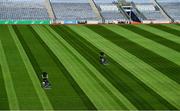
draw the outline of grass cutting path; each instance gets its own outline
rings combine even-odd
[[[180,31],[180,25],[178,24],[161,24],[164,26],[169,27],[176,30]]]
[[[174,106],[179,109],[180,107],[180,103],[179,105],[180,99],[179,100],[180,95],[179,93],[180,89],[180,85],[176,82],[166,76],[162,73],[152,67],[144,62],[133,55],[129,53],[125,50],[119,47],[96,33],[89,29],[84,26],[80,26],[77,28],[74,26],[69,26],[70,28],[78,33],[85,39],[104,52],[111,57],[121,65],[129,71],[140,80],[145,84],[152,89],[161,96]],[[163,86],[166,85],[166,87]]]
[[[154,36],[155,33],[155,37],[157,37],[157,40],[161,41],[159,40],[161,40],[165,43],[166,42],[168,43],[166,43],[168,47],[169,46],[171,45],[172,48],[176,50],[178,47],[180,47],[179,44],[180,46],[180,41],[179,36],[174,35],[162,30],[152,27],[148,25],[142,25],[144,24],[140,25],[133,25],[144,30],[147,32],[148,32],[152,33],[151,37]],[[159,37],[166,39],[168,39],[166,40],[165,41],[162,39],[158,39],[158,38]],[[173,25],[169,25],[169,24],[166,26],[170,26],[174,27],[174,23]],[[172,42],[171,42],[166,41],[168,40],[172,41]],[[168,46],[168,44],[169,42],[170,44]],[[146,35],[145,32],[144,35]],[[175,47],[176,45],[177,47],[177,48]],[[172,43],[173,42],[174,42],[174,44]],[[157,34],[158,36],[156,36]]]
[[[32,82],[38,96],[38,98],[39,98],[42,105],[43,109],[47,110],[51,110],[53,109],[50,102],[49,101],[46,95],[41,87],[41,85],[32,66],[29,59],[28,60],[28,56],[26,54],[25,49],[24,51],[23,47],[20,42],[12,26],[10,26],[8,27],[13,39],[14,39],[15,42],[19,51],[23,61],[24,61],[24,64],[26,68],[30,78]]]
[[[155,24],[150,24],[152,25],[148,25],[158,29],[162,30],[175,35],[180,37],[180,31],[177,29],[169,27],[170,26],[161,25],[157,24],[159,25]]]
[[[0,110],[171,110],[180,109],[180,78],[179,74],[180,70],[180,25],[175,24],[149,25],[141,25],[77,25],[79,26],[71,25],[52,26],[46,25],[4,25],[0,26],[0,106]],[[41,87],[42,78],[40,74],[45,71],[49,73],[49,80],[53,86],[50,90],[46,90]],[[108,66],[99,64],[99,52],[104,51],[109,62]]]
[[[42,106],[40,101],[33,86],[31,79],[30,79],[27,71],[23,61],[16,45],[12,37],[11,36],[10,32],[8,28],[8,26],[1,26],[0,28],[0,32],[1,34],[0,39],[1,39],[4,51],[4,56],[5,54],[7,62],[9,69],[9,74],[11,74],[12,79],[13,80],[9,82],[12,82],[14,86],[14,90],[17,97],[17,101],[19,101],[14,103],[19,104],[19,108],[22,109],[42,109]],[[7,71],[3,72],[6,73]],[[9,89],[8,86],[7,88]],[[11,102],[13,102],[12,100]],[[16,110],[16,107],[15,108]]]
[[[138,44],[147,49],[150,50],[155,53],[175,63],[180,66],[180,52],[178,52],[170,48],[160,44],[144,37],[145,36],[140,35],[128,30],[128,29],[125,28],[120,26],[119,27],[115,25],[110,25],[112,26],[105,26],[105,27],[114,32],[126,38],[131,41],[136,43],[137,44]],[[167,54],[167,52],[170,53],[172,54]]]
[[[47,90],[46,93],[53,106],[54,109],[94,109],[94,107],[92,104],[78,86],[63,66],[56,58],[56,57],[44,43],[39,37],[37,33],[29,26],[21,26],[15,27],[14,25],[14,30],[15,30],[21,43],[26,51],[27,55],[28,55],[33,66],[36,71],[37,76],[39,77],[39,81],[41,81],[41,72],[45,71],[49,73],[50,81],[52,81],[53,87],[51,90]]]
[[[108,30],[107,28],[100,26],[89,26],[89,28],[101,35],[115,44],[121,47],[130,53],[134,55],[145,62],[150,65],[154,68],[158,70],[164,74],[165,74],[170,78],[174,80],[179,83],[180,83],[180,78],[179,74],[180,70],[180,66],[168,60],[149,50],[148,50],[140,45],[133,42],[127,39],[126,36],[122,36],[116,31],[118,33],[113,32],[112,30]],[[145,42],[141,42],[142,45]],[[143,51],[143,55],[142,53]]]
[[[1,107],[3,108],[1,109],[4,109],[5,106],[8,110],[8,108],[7,106],[9,106],[11,110],[12,109],[18,110],[19,108],[17,97],[15,92],[13,83],[12,82],[12,78],[10,74],[9,68],[7,63],[6,56],[5,56],[3,47],[1,41],[0,42],[0,61],[2,62],[0,62],[2,70],[1,68],[2,73],[1,71],[2,74],[1,79],[3,79],[2,82],[4,81],[5,83],[5,87],[6,88],[2,89],[1,94],[2,101],[2,105],[6,105]],[[9,104],[3,104],[4,100],[9,101]],[[2,88],[4,87],[3,84],[3,83],[1,84]],[[7,90],[7,95],[6,93]]]
[[[148,25],[138,25],[134,26],[136,25],[120,25],[123,27],[131,31],[144,37],[154,41],[158,43],[173,49],[179,52],[180,52],[180,41],[179,37],[175,36],[176,37],[167,35],[165,36],[159,36],[156,34],[154,33],[156,32],[160,34],[161,33],[161,34],[163,33],[164,35],[168,33],[167,32],[159,32],[162,30],[154,30],[151,28],[152,29],[148,29]],[[140,28],[135,26],[140,26],[142,27]],[[153,32],[148,31],[150,30]],[[173,40],[175,42],[172,42]],[[168,40],[169,38],[170,40]],[[172,41],[170,41],[171,39]]]
[[[122,96],[120,92],[118,92],[116,88],[114,88],[112,84],[107,81],[95,68],[91,65],[72,47],[60,37],[60,36],[47,26],[46,28],[50,31],[49,32],[45,31],[47,35],[42,35],[40,36],[42,37],[44,36],[44,38],[42,38],[47,43],[52,41],[54,44],[58,44],[56,48],[61,49],[64,53],[55,52],[59,59],[68,70],[71,74],[78,84],[83,90],[89,98],[97,108],[98,109],[125,109],[128,105],[128,108],[133,109],[135,109],[133,105],[124,97]],[[52,38],[48,40],[45,40],[49,38],[48,37],[52,36],[52,35],[48,33],[50,32],[55,35],[56,39],[55,37],[56,40],[52,39],[54,37],[50,37]],[[32,27],[37,30],[35,31],[45,30],[44,28],[40,27]],[[121,102],[117,102],[113,97],[113,95],[114,95],[124,103],[122,104]],[[69,63],[70,61],[74,61],[70,63],[72,64],[70,65]],[[54,46],[53,47],[51,42],[51,45],[52,49]],[[125,106],[124,105],[124,104],[129,104]],[[85,83],[82,81],[86,81]]]
[[[4,78],[3,78],[3,74],[2,74],[2,67],[0,67],[0,91],[2,91],[0,92],[0,110],[9,110],[9,102],[8,102],[7,92],[5,87],[5,84],[4,84]],[[1,63],[0,63],[1,64]],[[0,66],[1,66],[1,65]]]
[[[85,58],[92,64],[96,67],[101,74],[105,77],[127,98],[131,101],[131,103],[135,105],[138,109],[176,109],[166,101],[160,96],[153,91],[151,90],[144,84],[135,77],[129,72],[113,60],[112,59],[108,57],[108,59],[110,62],[110,64],[106,66],[100,65],[98,59],[99,61],[98,55],[100,51],[100,50],[95,47],[91,44],[85,40],[77,33],[65,26],[58,26],[60,27],[54,26],[55,27],[51,27],[72,46]],[[136,89],[133,88],[136,87]],[[87,51],[88,49],[88,53]]]

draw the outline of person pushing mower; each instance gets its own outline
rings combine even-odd
[[[43,72],[41,76],[42,76],[42,86],[44,89],[48,89],[51,88],[51,85],[48,79],[48,73],[47,72]]]
[[[99,62],[100,60],[100,64],[106,65],[108,62],[107,60],[104,52],[100,52],[99,60],[100,58]]]

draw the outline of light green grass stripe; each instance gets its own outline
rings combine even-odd
[[[138,44],[147,49],[165,58],[177,64],[178,65],[180,65],[180,53],[172,49],[158,43],[144,37],[131,31],[129,31],[129,30],[122,27],[120,27],[116,25],[112,25],[106,26],[104,24],[104,27],[124,37],[131,41],[136,43],[137,44]]]
[[[180,109],[180,85],[163,74],[149,65],[150,64],[147,64],[140,59],[139,59],[135,56],[131,54],[125,50],[119,47],[101,36],[84,26],[79,26],[78,28],[74,26],[69,26],[70,28],[79,34],[85,39],[91,43],[96,47],[105,52],[105,53],[116,61],[126,69],[131,72],[131,73],[145,84],[152,89],[158,94],[168,101],[171,104],[177,108]]]
[[[161,37],[174,42],[177,43],[179,43],[180,45],[180,38],[178,36],[174,35],[162,30],[152,27],[148,25],[133,25],[135,26],[142,29],[155,34],[161,36]]]
[[[117,97],[125,106],[129,107],[129,109],[136,109],[134,105],[129,102],[128,99],[119,92],[118,89],[117,89],[103,76],[102,75],[96,68],[92,65],[74,48],[69,44],[58,34],[51,28],[48,26],[45,27],[49,29],[47,30],[50,30],[55,36],[56,37],[62,42],[60,43],[63,43],[70,51],[74,53],[74,55],[76,55],[79,59],[80,60],[84,63],[85,66],[91,70],[91,73],[92,71],[94,75],[95,74],[98,79]]]
[[[110,106],[113,104],[115,104],[117,105],[110,97],[105,91],[98,83],[98,82],[94,80],[95,79],[91,77],[89,73],[75,57],[60,43],[50,34],[49,34],[48,30],[44,29],[43,27],[33,26],[33,27],[37,33],[38,33],[41,38],[49,47],[51,49],[61,62],[67,69],[72,76],[78,84],[80,86],[90,99],[95,105],[95,106],[100,109],[113,108],[111,107],[107,107]],[[104,94],[100,94],[103,92],[105,92]],[[93,82],[94,86],[92,86],[92,84]],[[93,93],[93,92],[96,94],[95,96]],[[59,48],[60,50],[60,51],[58,50]],[[42,33],[43,32],[45,33]],[[105,98],[106,97],[108,98]],[[106,99],[103,99],[104,98]]]
[[[166,26],[173,29],[180,31],[180,25],[172,24],[160,24]]]
[[[0,63],[2,67],[2,71],[5,84],[5,86],[7,93],[8,99],[10,110],[19,110],[19,105],[18,101],[14,87],[11,75],[8,64],[6,58],[3,47],[1,41],[0,42]]]
[[[36,77],[36,73],[33,68],[26,54],[26,53],[23,48],[19,40],[18,39],[18,38],[12,27],[13,26],[8,26],[8,28],[13,39],[14,40],[19,51],[22,59],[25,65],[26,69],[28,72],[30,78],[32,82],[38,96],[45,111],[46,110],[52,110],[53,108],[47,96],[43,90],[41,86],[40,82],[37,76]]]
[[[82,89],[92,102],[96,107],[98,109],[123,109],[121,105],[120,107],[119,104],[114,101],[114,100],[99,83],[99,81],[97,81],[94,78],[87,69],[82,62],[73,55],[71,51],[61,43],[50,34],[47,29],[43,28],[44,27],[33,26],[33,27],[37,32],[40,36],[42,40],[46,43],[58,58],[61,62],[64,65],[71,75]],[[46,33],[41,33],[43,31]],[[59,35],[58,37],[60,37]]]

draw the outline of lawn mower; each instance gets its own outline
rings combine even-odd
[[[42,87],[45,89],[51,89],[51,84],[48,79],[48,73],[47,72],[43,72],[42,75]]]

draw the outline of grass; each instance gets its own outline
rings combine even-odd
[[[16,109],[25,110],[46,110],[50,109],[61,110],[69,110],[74,109],[78,110],[117,109],[129,109],[152,110],[157,110],[180,109],[180,84],[179,80],[180,64],[180,49],[180,34],[179,25],[173,24],[166,24],[164,25],[105,25],[83,26],[55,26],[41,25],[32,26],[28,25],[16,26],[0,26],[0,79],[0,110]],[[40,87],[42,70],[49,73],[49,78],[52,84],[52,90],[45,90]],[[109,61],[109,65],[103,65],[99,64],[99,51],[104,51],[107,55]]]
[[[33,64],[35,70],[40,81],[42,80],[40,79],[41,75],[40,75],[42,71],[46,71],[49,72],[52,75],[53,78],[50,78],[50,80],[52,81],[53,87],[57,87],[52,89],[52,90],[48,91],[46,93],[51,102],[54,108],[54,109],[65,109],[68,108],[68,106],[73,109],[86,109],[85,104],[83,104],[83,101],[81,100],[81,96],[82,98],[86,98],[86,97],[82,97],[84,95],[80,88],[76,84],[71,77],[71,76],[68,76],[70,74],[66,70],[61,63],[59,63],[55,56],[53,56],[53,54],[51,54],[51,52],[46,45],[39,39],[38,35],[36,33],[31,27],[28,26],[14,27],[15,30],[16,30],[16,33],[19,33],[19,35],[22,35],[22,36],[19,36],[19,38],[24,47],[24,48],[25,49],[28,55],[32,64]],[[58,103],[61,102],[63,99],[64,101],[68,101],[61,106],[61,105],[57,104]],[[64,98],[64,96],[69,95],[70,96],[69,98]],[[26,34],[22,35],[21,33],[26,32]],[[74,86],[77,87],[76,89],[72,87],[72,85]],[[61,89],[61,93],[59,92],[59,89]],[[77,93],[76,90],[79,90]],[[72,97],[72,99],[70,99],[70,97]],[[59,82],[59,81],[62,81],[62,82]],[[80,96],[78,94],[81,94]],[[33,42],[33,45],[32,42]],[[59,102],[56,102],[59,101]],[[91,108],[92,108],[92,105]]]

